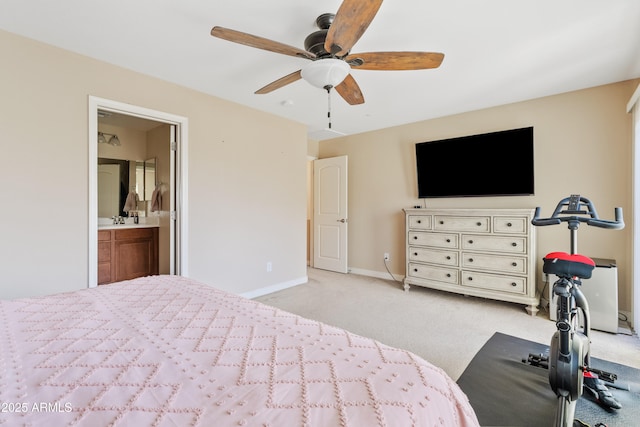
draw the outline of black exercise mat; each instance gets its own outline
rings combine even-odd
[[[501,426],[536,427],[553,425],[556,406],[556,398],[548,383],[548,370],[521,362],[531,353],[540,354],[548,354],[549,346],[499,333],[495,333],[475,356],[457,382],[468,397],[482,426]],[[617,374],[618,378],[615,384],[619,386],[628,387],[629,391],[608,387],[623,407],[619,410],[607,410],[584,394],[577,404],[576,418],[592,426],[600,422],[612,427],[640,426],[640,370],[599,359],[591,358],[592,367]]]

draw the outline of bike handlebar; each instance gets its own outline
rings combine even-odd
[[[535,226],[542,226],[557,225],[563,222],[568,222],[570,228],[577,228],[581,222],[591,226],[609,229],[622,229],[625,225],[623,219],[622,207],[618,207],[614,208],[615,220],[604,220],[599,218],[594,206],[592,202],[587,198],[576,195],[572,195],[561,200],[556,207],[551,217],[547,218],[540,218],[540,206],[535,209],[534,217],[531,222]]]

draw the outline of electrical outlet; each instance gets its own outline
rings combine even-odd
[[[267,262],[266,266],[266,270],[267,272],[271,272],[272,270],[272,262]]]
[[[384,259],[385,261],[389,261],[390,259],[390,254],[388,253],[384,253]]]

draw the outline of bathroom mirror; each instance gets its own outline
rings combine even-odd
[[[156,173],[157,160],[155,157],[145,160],[126,160],[103,158],[98,158],[98,217],[109,218],[116,216],[128,216],[124,209],[127,197],[130,191],[136,192],[140,201],[150,201],[157,184]],[[140,215],[144,216],[145,209],[141,206]]]
[[[124,210],[124,206],[130,185],[130,161],[126,160],[102,158],[98,158],[98,217],[106,218],[110,218],[114,216],[126,216]]]
[[[144,200],[152,200],[152,195],[157,185],[156,172],[156,166],[157,161],[155,157],[148,159],[144,162]]]
[[[150,201],[154,190],[157,184],[156,177],[156,157],[141,161],[136,161],[136,181],[135,188],[140,200],[143,201]]]
[[[144,172],[145,166],[144,168],[145,162],[143,161],[136,161],[135,176],[136,174],[135,183],[135,190],[139,197],[140,202],[145,200],[144,187]]]

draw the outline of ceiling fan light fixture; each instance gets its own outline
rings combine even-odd
[[[351,69],[349,64],[342,60],[334,58],[327,58],[314,61],[307,64],[301,71],[301,75],[303,79],[312,85],[319,88],[335,87],[343,81],[349,73]]]

